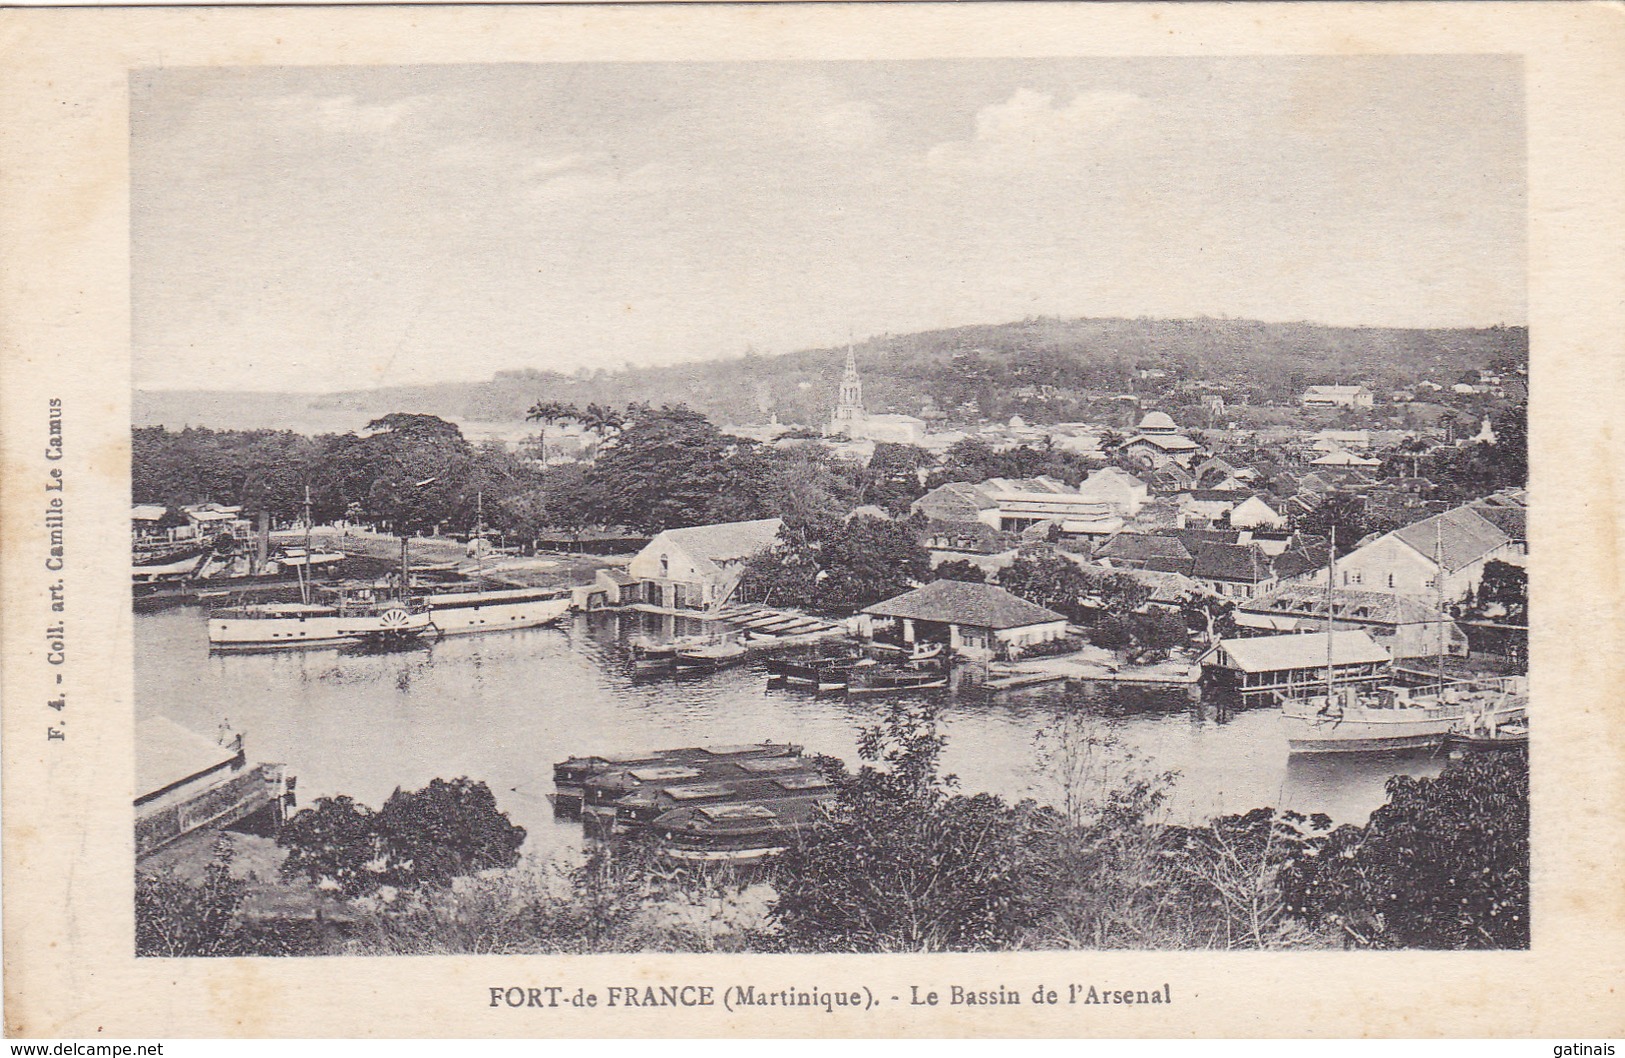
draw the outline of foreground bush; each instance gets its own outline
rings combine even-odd
[[[894,705],[885,722],[865,732],[859,743],[864,767],[842,780],[838,800],[815,826],[774,865],[773,880],[779,896],[774,915],[782,945],[792,951],[922,951],[983,950],[1007,947],[1048,909],[1048,860],[1043,851],[1060,821],[1058,814],[1027,801],[1013,806],[990,794],[967,796],[955,792],[955,777],[941,775],[938,765],[943,743],[929,708],[911,714]]]
[[[514,866],[526,832],[498,810],[488,785],[464,777],[448,781],[437,778],[420,791],[407,792],[397,789],[378,813],[348,797],[319,798],[313,807],[300,811],[278,834],[277,843],[289,850],[281,869],[288,876],[304,875],[314,882],[334,886],[347,896],[365,895],[385,885],[409,891],[440,884],[486,869]]]
[[[1522,752],[1470,756],[1450,763],[1436,780],[1396,776],[1388,782],[1389,803],[1375,811],[1365,827],[1342,826],[1306,850],[1283,876],[1283,890],[1294,913],[1310,921],[1333,924],[1356,945],[1381,948],[1526,948],[1530,945],[1528,760]]]

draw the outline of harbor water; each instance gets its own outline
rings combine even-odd
[[[502,810],[528,830],[527,849],[543,853],[580,843],[580,827],[554,819],[550,801],[552,763],[573,754],[721,743],[792,741],[856,764],[859,731],[885,714],[889,699],[858,701],[773,685],[755,662],[709,675],[653,678],[632,673],[624,647],[626,638],[663,619],[633,614],[569,615],[555,626],[447,639],[384,654],[335,649],[239,654],[210,654],[203,610],[187,607],[134,617],[136,707],[212,736],[223,722],[245,735],[251,758],[285,763],[298,781],[299,804],[342,793],[377,808],[397,788],[418,789],[433,779],[466,776],[489,783]],[[1267,805],[1328,815],[1338,822],[1361,823],[1386,799],[1385,783],[1393,774],[1437,775],[1443,761],[1428,754],[1289,756],[1275,708],[1236,710],[1197,688],[1060,683],[989,694],[976,690],[922,692],[942,704],[945,770],[958,776],[961,790],[1060,803],[1063,782],[1077,783],[1079,755],[1059,749],[1064,739],[1112,739],[1106,772],[1119,772],[1130,753],[1150,772],[1177,772],[1165,811],[1171,822],[1189,823]]]

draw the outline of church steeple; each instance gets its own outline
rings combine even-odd
[[[862,396],[862,385],[855,361],[855,350],[849,339],[849,344],[837,404],[833,418],[836,423],[844,423],[863,418],[865,414]]]

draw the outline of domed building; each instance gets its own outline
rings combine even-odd
[[[1179,427],[1169,415],[1160,411],[1151,411],[1142,418],[1134,435],[1117,447],[1117,452],[1144,468],[1154,470],[1174,462],[1187,468],[1203,451],[1198,444],[1182,434]]]
[[[1165,435],[1178,433],[1178,428],[1173,419],[1165,413],[1160,411],[1151,411],[1144,416],[1138,426],[1138,434],[1143,435]]]

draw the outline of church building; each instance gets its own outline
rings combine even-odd
[[[861,380],[856,366],[854,349],[849,345],[836,405],[830,420],[821,431],[826,437],[917,445],[923,441],[926,431],[926,421],[915,416],[896,414],[869,414],[864,407]]]

